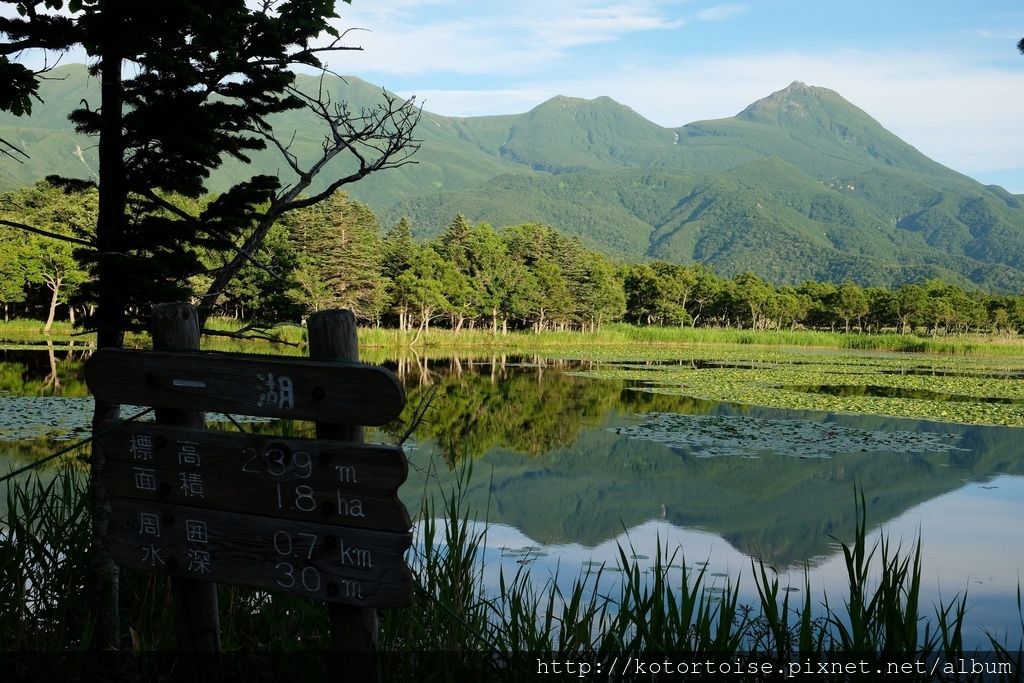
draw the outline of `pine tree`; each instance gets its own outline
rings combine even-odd
[[[435,249],[438,254],[451,268],[446,296],[448,302],[452,329],[460,331],[466,318],[473,318],[481,313],[481,300],[483,296],[479,283],[474,276],[473,228],[460,212],[436,240]]]
[[[96,304],[90,321],[100,347],[121,347],[126,328],[142,325],[153,303],[188,299],[191,278],[203,271],[202,249],[235,250],[233,258],[214,275],[199,301],[205,317],[243,266],[251,262],[274,222],[287,212],[319,203],[341,186],[380,170],[402,165],[418,146],[412,136],[419,110],[388,95],[380,107],[359,114],[296,90],[293,66],[323,67],[320,56],[329,51],[346,49],[331,22],[336,17],[334,0],[286,0],[275,2],[168,0],[156,3],[117,0],[59,0],[3,0],[17,12],[0,15],[0,110],[29,116],[40,76],[6,56],[30,50],[84,50],[92,63],[89,70],[100,79],[99,98],[69,113],[78,132],[98,136],[98,209],[94,237],[75,254],[94,276],[82,288],[82,296]],[[102,451],[94,450],[92,465],[94,551],[91,601],[97,619],[95,646],[117,647],[117,573],[103,547],[109,512],[98,476],[104,465]],[[296,179],[284,188],[278,178],[256,175],[230,188],[196,214],[173,197],[198,198],[206,193],[205,181],[226,157],[248,163],[252,151],[276,148]],[[320,157],[300,161],[268,123],[270,115],[306,106],[326,125]],[[352,164],[330,181],[324,191],[303,197],[315,177],[339,154]],[[95,424],[115,415],[117,406],[96,405]],[[62,181],[66,189],[80,188],[82,181]]]
[[[397,315],[400,330],[411,328],[410,313],[410,303],[408,291],[399,284],[399,277],[410,269],[418,254],[420,247],[414,240],[411,233],[411,225],[407,217],[403,216],[399,221],[384,237],[382,248],[381,274],[385,284],[385,299],[382,306]]]
[[[380,247],[379,224],[375,215],[366,205],[351,199],[344,193],[338,192],[322,203],[295,212],[289,220],[296,250],[299,254],[299,264],[294,276],[298,287],[292,290],[292,296],[310,311],[332,308],[349,308],[361,319],[374,321],[379,314],[384,293],[384,282],[381,275],[382,256]]]

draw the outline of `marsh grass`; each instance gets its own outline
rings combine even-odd
[[[434,502],[424,503],[419,537],[409,560],[416,580],[412,608],[382,612],[380,646],[384,652],[433,653],[434,657],[381,657],[385,680],[421,680],[426,673],[439,680],[509,680],[530,678],[520,653],[554,652],[584,655],[598,661],[663,652],[723,657],[742,662],[839,661],[845,656],[867,657],[874,662],[942,657],[946,662],[963,655],[967,593],[929,611],[920,602],[922,559],[919,543],[907,550],[883,538],[869,546],[863,493],[856,502],[859,518],[853,543],[840,543],[848,575],[848,590],[839,600],[825,595],[820,605],[813,604],[807,581],[800,604],[793,604],[776,575],[762,562],[752,561],[757,601],[741,605],[738,582],[729,581],[709,592],[704,569],[690,571],[659,541],[652,571],[644,573],[628,548],[619,546],[616,588],[598,589],[610,567],[582,571],[565,590],[555,580],[536,585],[525,568],[500,576],[497,596],[486,591],[481,561],[487,530],[471,520],[460,484]],[[12,483],[7,494],[7,511],[0,523],[0,578],[9,589],[0,594],[0,636],[8,650],[75,651],[90,646],[91,621],[85,607],[84,572],[88,557],[88,523],[84,478],[70,465],[46,480],[36,477]],[[321,651],[328,649],[326,609],[323,604],[239,587],[220,587],[222,636],[225,649],[244,652]],[[123,650],[128,651],[174,650],[172,602],[167,578],[142,572],[122,572]],[[1002,641],[991,635],[991,648],[1005,661],[1016,661],[1005,635]],[[669,569],[683,566],[681,577],[670,576]]]
[[[14,319],[7,321],[0,321],[0,339],[14,341],[33,341],[44,342],[48,340],[61,340],[66,341],[71,338],[74,331],[71,324],[65,321],[55,321],[48,335],[43,334],[44,321],[29,319]]]
[[[445,328],[436,327],[423,332],[379,327],[361,327],[359,331],[360,347],[391,350],[468,349],[525,353],[580,348],[628,346],[639,344],[661,346],[716,345],[823,348],[847,350],[905,352],[971,356],[980,355],[1007,357],[1024,357],[1024,336],[1003,334],[972,334],[939,336],[887,333],[862,334],[812,330],[750,330],[730,328],[708,328],[637,326],[626,323],[613,323],[593,332],[551,330],[538,333],[523,331],[495,334],[486,328],[464,329],[457,333]],[[244,322],[227,318],[210,318],[206,327],[218,333],[248,334],[250,339],[237,339],[219,335],[204,335],[203,348],[209,350],[252,353],[287,353],[304,354],[307,330],[299,324],[281,324],[246,332]],[[76,333],[68,322],[55,322],[49,336],[42,333],[43,322],[27,319],[0,322],[0,341],[27,344],[74,340],[93,344],[96,335]],[[125,344],[131,347],[148,347],[150,343],[147,334],[128,333]]]
[[[475,348],[528,352],[577,347],[655,345],[673,346],[690,345],[719,345],[826,348],[837,349],[965,355],[1024,356],[1024,338],[1006,335],[970,335],[938,337],[894,334],[861,334],[808,330],[747,330],[728,328],[705,328],[638,326],[622,323],[608,324],[595,332],[573,331],[515,332],[495,335],[488,330],[462,330],[458,334],[441,327],[422,333],[381,328],[361,328],[360,343],[365,346],[399,349],[414,348],[427,349],[436,347],[448,349]]]
[[[4,588],[0,595],[0,641],[17,650],[74,650],[88,648],[91,640],[91,622],[83,596],[85,592],[84,578],[90,543],[87,500],[82,480],[74,465],[66,464],[58,470],[11,483],[6,492],[6,511],[0,522],[0,583]]]

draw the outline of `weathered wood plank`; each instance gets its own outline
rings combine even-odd
[[[296,357],[260,356],[237,354],[143,351],[116,349],[100,349],[87,361],[85,373],[87,383],[96,400],[158,407],[309,420],[330,420],[375,425],[384,424],[400,415],[405,402],[404,389],[394,374],[382,367],[357,363],[312,360]]]
[[[187,578],[171,578],[175,607],[175,626],[178,649],[191,652],[210,652],[221,650],[217,585],[212,582]],[[152,317],[153,348],[159,351],[186,352],[198,351],[200,346],[200,325],[198,313],[193,306],[182,303],[168,303],[155,306]],[[204,428],[205,420],[202,411],[157,409],[155,417],[157,422],[184,428]],[[204,666],[197,660],[193,660],[183,672],[183,679],[201,683],[218,680],[217,671]]]
[[[113,496],[227,511],[405,533],[411,526],[409,514],[395,493],[409,472],[407,462],[401,447],[325,440],[290,438],[134,423],[103,435],[98,440],[109,460],[102,479]]]
[[[365,677],[369,683],[380,681],[378,653],[379,621],[376,610],[337,604],[327,606],[333,647],[339,652],[346,652],[344,659],[371,674]],[[307,321],[310,357],[318,360],[335,361],[359,361],[358,340],[355,317],[351,310],[331,310],[314,313]],[[362,425],[354,424],[343,424],[318,421],[316,427],[318,437],[362,442],[364,437]]]
[[[404,561],[404,552],[411,544],[411,535],[351,529],[329,525],[263,517],[127,499],[112,498],[113,515],[109,530],[110,548],[115,561],[121,566],[164,573],[173,577],[199,578],[217,583],[243,585],[362,607],[401,607],[410,604],[413,578]]]

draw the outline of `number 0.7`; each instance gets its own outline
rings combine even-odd
[[[297,557],[297,555],[293,555],[293,544],[291,536],[287,531],[281,530],[275,532],[273,540],[275,551],[280,555]],[[300,539],[309,539],[309,544],[307,552],[307,559],[311,559],[318,537],[316,534],[312,534],[299,532],[297,535]]]
[[[297,558],[298,554],[293,554],[294,544],[291,536],[287,531],[279,530],[274,533],[273,541],[275,550],[279,555],[293,558]],[[299,578],[303,589],[310,592],[315,592],[320,589],[321,583],[319,572],[315,567],[307,566],[300,571]],[[297,584],[292,563],[281,561],[274,566],[284,572],[284,578],[279,577],[275,580],[282,588],[291,588]],[[308,539],[308,548],[306,554],[306,560],[311,560],[318,538],[316,534],[298,532],[297,535],[300,541]]]

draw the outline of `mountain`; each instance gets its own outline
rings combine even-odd
[[[438,234],[456,213],[499,226],[523,222],[543,222],[580,237],[591,246],[625,259],[659,258],[684,263],[705,261],[727,276],[749,269],[777,283],[851,279],[865,285],[896,285],[929,277],[1001,291],[1024,290],[1024,208],[1021,198],[995,186],[985,186],[926,157],[834,91],[797,82],[754,103],[732,117],[664,129],[607,97],[590,100],[558,96],[523,114],[464,118],[439,116],[425,111],[416,133],[423,143],[416,164],[374,175],[347,189],[390,223],[402,215],[411,216],[417,235]],[[0,136],[19,142],[33,157],[23,164],[0,160],[0,189],[21,186],[52,172],[88,178],[97,166],[94,142],[73,134],[65,114],[82,99],[96,101],[99,88],[80,65],[55,70],[40,88],[44,101],[31,119],[0,116]],[[320,145],[311,117],[291,111],[275,120],[275,128],[294,138],[292,149],[302,158],[314,154]],[[333,101],[348,101],[354,111],[378,101],[382,90],[357,78],[331,78],[323,83]],[[229,161],[211,180],[210,189],[219,191],[246,172],[288,172],[272,153],[257,154],[251,169]],[[311,90],[320,86],[315,77],[299,76],[300,87]]]

